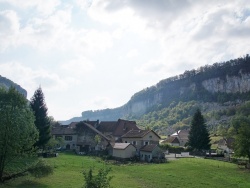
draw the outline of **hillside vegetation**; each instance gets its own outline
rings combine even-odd
[[[1,76],[0,74],[0,88],[9,89],[12,85],[15,89],[16,88],[17,91],[25,96],[26,99],[27,96],[27,91],[21,87],[21,86],[6,78]]]
[[[136,120],[141,127],[149,126],[162,135],[171,134],[174,130],[187,127],[190,123],[190,119],[196,109],[200,108],[206,119],[209,129],[213,133],[217,133],[221,127],[229,126],[231,119],[236,115],[238,110],[250,100],[250,58],[248,54],[246,56],[232,60],[220,63],[215,63],[212,65],[206,65],[195,70],[186,71],[182,74],[161,81],[155,85],[147,88],[133,95],[127,103],[120,107],[113,109],[108,109],[93,111],[88,111],[82,112],[82,116],[77,119],[85,119],[105,121],[117,120],[119,118],[125,118],[131,120]]]

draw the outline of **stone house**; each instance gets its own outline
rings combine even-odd
[[[169,137],[165,139],[165,140],[160,143],[163,144],[168,144],[172,146],[180,146],[180,142],[178,138],[179,137],[170,136]]]
[[[217,149],[221,150],[227,155],[232,154],[233,152],[233,146],[234,138],[224,138],[220,140],[219,139]]]
[[[129,143],[115,143],[113,147],[112,155],[114,158],[121,159],[127,159],[131,158],[135,156],[136,150],[135,146]]]
[[[144,145],[140,150],[140,160],[143,161],[150,162],[154,160],[155,159],[160,159],[164,156],[163,155],[162,151],[157,144],[151,144],[149,145]]]
[[[69,126],[74,123],[72,123],[69,125],[59,125],[54,127],[53,126],[51,131],[53,139],[58,139],[59,137],[62,141],[62,143],[56,147],[61,147],[63,149],[69,150],[76,149],[77,137],[77,133]]]
[[[170,142],[172,138],[176,137],[179,141],[179,146],[184,147],[188,141],[189,131],[190,130],[185,129],[183,130],[179,130],[171,135],[163,142],[167,141],[165,142],[168,142],[168,138]],[[176,139],[175,141],[176,143],[173,143],[176,147],[177,145]],[[171,145],[171,144],[169,141],[170,145]]]
[[[120,119],[117,120],[119,121],[103,121],[97,126],[97,130],[104,134],[107,138],[109,138],[112,143],[118,142],[122,142],[122,141],[121,137],[125,134],[131,130],[139,130],[139,128],[137,126],[135,121],[131,121]]]
[[[159,144],[160,136],[152,130],[130,130],[130,131],[123,135],[122,138],[122,142],[125,143],[130,143],[134,145],[137,149],[138,152],[144,145],[156,144],[157,145]]]
[[[100,150],[104,150],[109,143],[109,138],[108,138],[95,128],[98,122],[83,121],[81,122],[73,122],[68,125],[63,125],[57,126],[52,128],[52,134],[55,139],[59,137],[63,139],[63,144],[61,145],[62,149],[73,150],[75,150],[78,154],[79,152],[83,153],[87,153],[93,151]]]

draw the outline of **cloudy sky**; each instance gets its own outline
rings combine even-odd
[[[81,116],[81,112],[85,110],[93,110],[118,107],[126,103],[133,94],[166,78],[180,74],[186,70],[195,69],[201,66],[244,56],[250,52],[250,0],[127,0],[12,0],[0,0],[0,75],[8,78],[20,85],[28,91],[29,100],[41,84],[49,111],[49,115],[53,116],[56,120],[65,120],[75,116]]]

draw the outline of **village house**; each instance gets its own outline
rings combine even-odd
[[[227,158],[230,154],[234,153],[233,152],[233,146],[234,138],[224,138],[218,141],[218,145],[217,149],[223,151],[223,152]]]
[[[54,139],[62,139],[60,140],[63,142],[56,147],[64,149],[69,150],[76,149],[77,138],[77,134],[75,130],[73,128],[72,130],[71,124],[75,123],[74,122],[69,125],[58,125],[52,128],[51,132]]]
[[[60,125],[52,128],[52,134],[55,139],[60,138],[63,140],[62,146],[61,144],[62,149],[70,150],[74,150],[78,153],[87,153],[93,151],[100,150],[104,150],[109,143],[109,138],[108,138],[95,128],[97,126],[98,122],[98,121],[94,122],[94,121],[84,121],[80,122],[73,122],[68,125]]]
[[[119,159],[129,159],[134,157],[135,156],[136,150],[135,146],[129,143],[116,143],[113,145],[112,154],[111,154],[114,158]]]
[[[134,145],[137,149],[137,151],[142,147],[145,145],[156,144],[158,145],[159,144],[160,136],[152,130],[142,130],[138,129],[140,130],[131,130],[122,136],[122,142],[125,143],[130,143]]]
[[[172,136],[167,137],[163,142],[162,140],[161,144],[168,144],[172,146],[180,146],[180,142],[178,138],[179,137]]]
[[[183,129],[185,130],[179,130],[171,135],[170,135],[163,141],[162,142],[162,143],[166,143],[172,146],[178,146],[185,147],[186,143],[188,142],[189,130]]]
[[[131,121],[120,119],[117,120],[119,121],[103,121],[97,126],[97,130],[98,130],[111,140],[112,143],[118,142],[122,142],[121,137],[125,134],[131,130],[139,130],[139,128],[137,126],[135,121]]]
[[[151,144],[149,145],[145,145],[141,148],[140,149],[140,160],[143,161],[150,162],[154,160],[155,159],[162,159],[164,157],[162,151],[157,144]]]
[[[83,154],[95,151],[102,150],[108,150],[109,154],[118,159],[128,159],[137,156],[143,161],[152,161],[153,158],[159,157],[159,153],[162,153],[160,148],[158,147],[160,138],[160,136],[152,130],[142,130],[138,128],[135,121],[130,121],[119,119],[116,121],[103,122],[95,121],[89,121],[73,122],[68,125],[61,125],[53,127],[52,132],[53,137],[56,138],[61,137],[64,142],[61,147],[64,149],[74,150],[79,154]]]

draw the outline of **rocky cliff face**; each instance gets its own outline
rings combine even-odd
[[[242,73],[238,76],[234,76],[232,77],[226,76],[226,79],[214,78],[206,80],[202,82],[202,86],[208,91],[212,93],[220,92],[223,93],[238,93],[236,92],[242,93],[249,92],[250,90],[250,74],[242,74]]]
[[[147,112],[153,107],[164,103],[168,99],[170,92],[176,98],[180,98],[187,95],[191,93],[198,93],[200,88],[197,86],[200,85],[207,91],[212,94],[220,92],[221,93],[241,93],[250,92],[250,74],[246,73],[246,74],[241,73],[237,76],[230,76],[226,75],[225,78],[220,78],[218,77],[204,80],[200,83],[196,83],[192,82],[187,85],[183,85],[183,84],[175,89],[170,90],[168,89],[162,90],[154,86],[154,89],[151,88],[151,95],[143,98],[141,97],[131,100],[123,106],[115,109],[110,109],[94,111],[82,112],[82,119],[97,119],[105,121],[112,120],[116,120],[123,117],[134,116],[138,116],[142,115]]]

